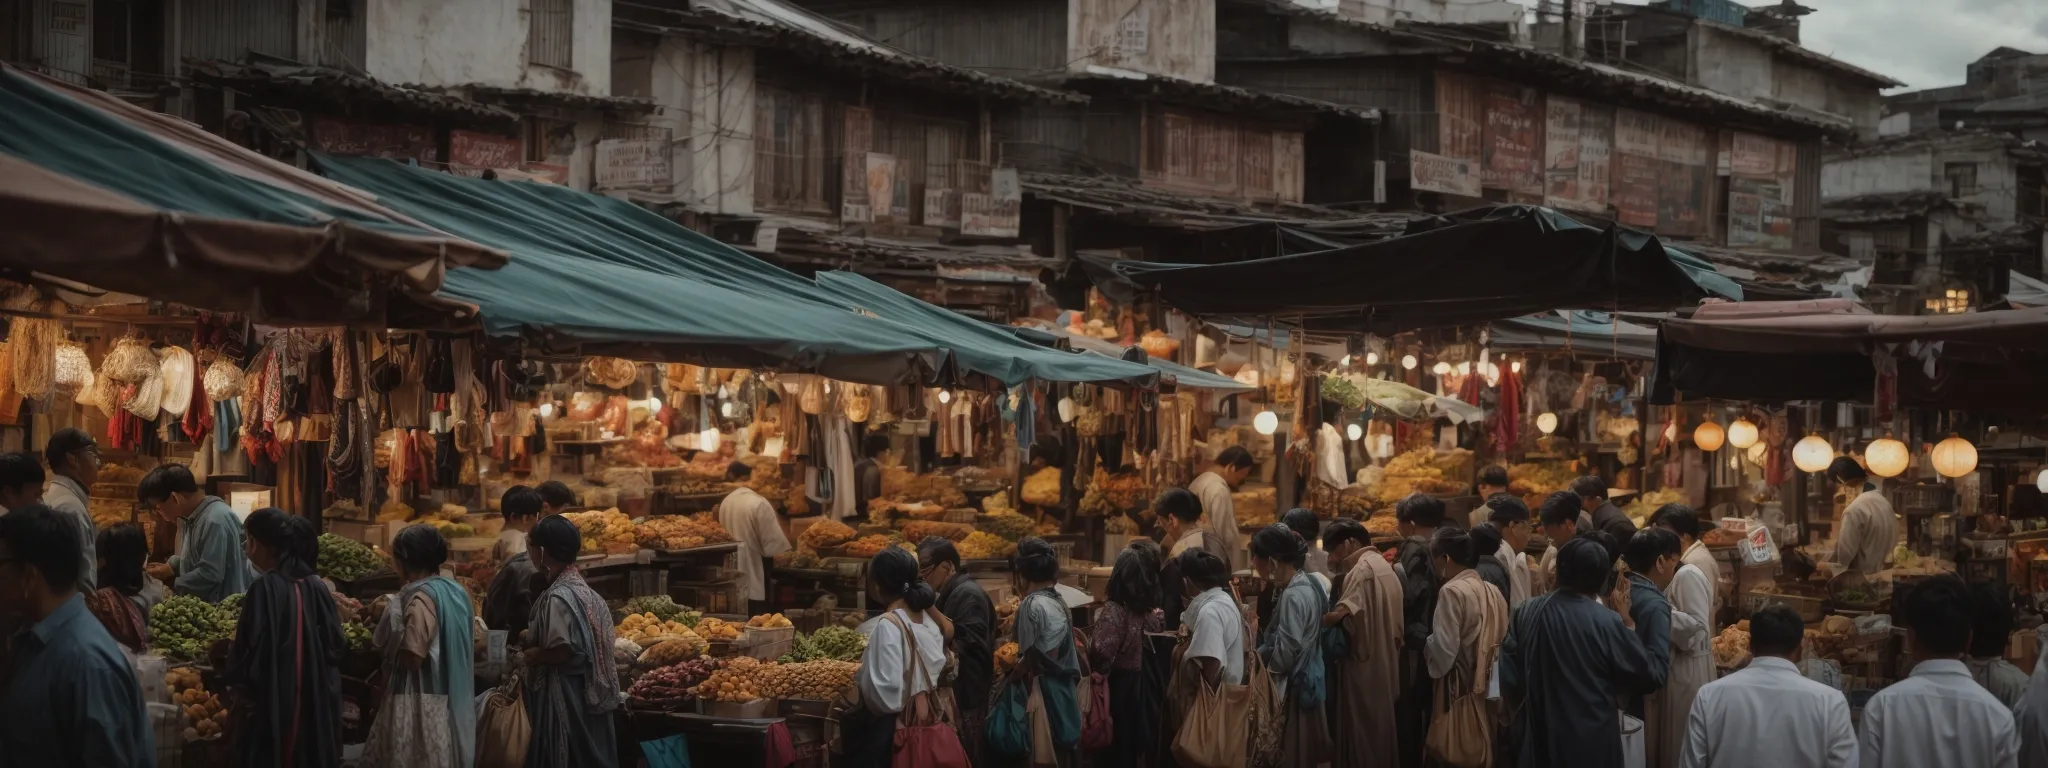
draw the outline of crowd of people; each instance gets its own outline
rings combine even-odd
[[[1163,540],[1140,538],[1114,556],[1106,598],[1083,633],[1058,588],[1060,557],[1043,539],[1020,540],[1011,564],[1017,611],[1005,621],[947,538],[877,553],[866,567],[868,594],[881,609],[840,717],[844,766],[894,765],[907,744],[957,755],[969,765],[1159,766],[1215,764],[1216,743],[1240,744],[1247,764],[1283,766],[1650,766],[1654,768],[2048,766],[2048,665],[2028,674],[2000,658],[2013,620],[2008,604],[1951,576],[1932,578],[1894,597],[1913,663],[1910,676],[1876,693],[1855,724],[1842,691],[1807,678],[1800,665],[1807,626],[1789,607],[1767,606],[1749,615],[1750,663],[1719,679],[1710,648],[1722,594],[1696,511],[1676,503],[1657,510],[1640,530],[1610,502],[1600,478],[1584,478],[1530,510],[1521,499],[1497,491],[1467,519],[1448,520],[1443,500],[1415,494],[1396,505],[1399,541],[1383,552],[1359,522],[1293,510],[1234,550],[1229,495],[1245,468],[1227,451],[1195,489],[1169,489],[1153,501]],[[143,528],[125,523],[96,533],[81,503],[100,466],[91,437],[68,429],[53,436],[43,456],[0,454],[0,613],[9,628],[0,763],[46,766],[151,766],[157,757],[134,657],[149,647],[149,609],[175,593],[214,603],[243,594],[235,637],[213,651],[239,765],[339,766],[342,728],[341,662],[346,645],[333,591],[314,572],[318,543],[310,520],[267,508],[242,519],[177,464],[156,467],[137,484],[140,506],[179,534],[176,557],[152,566]],[[559,512],[575,502],[566,485],[505,491],[505,530],[493,547],[503,564],[478,615],[465,587],[441,574],[450,545],[431,525],[402,529],[390,548],[403,587],[371,611],[384,684],[364,750],[365,766],[470,766],[490,744],[477,744],[479,640],[487,629],[508,629],[519,645],[512,667],[530,728],[525,766],[615,766],[619,750],[611,715],[621,706],[610,609],[575,566],[583,538]],[[1890,537],[1891,512],[1853,461],[1829,469],[1852,504],[1838,567],[1868,569],[1872,542]],[[788,543],[755,496],[734,495],[719,513],[743,540],[741,560],[756,566]],[[1005,634],[1018,646],[1014,668],[998,671],[994,652]],[[763,600],[759,572],[743,567],[749,600]],[[1538,558],[1523,553],[1539,527],[1551,543]],[[1504,477],[1490,469],[1479,477],[1485,490],[1504,491]],[[1269,591],[1246,593],[1243,571]]]

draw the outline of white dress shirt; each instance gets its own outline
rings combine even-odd
[[[1504,540],[1496,554],[1496,559],[1503,565],[1509,580],[1510,593],[1506,596],[1511,610],[1532,596],[1532,578],[1526,556],[1513,548]]]
[[[1859,750],[1861,768],[2016,768],[2019,741],[2012,715],[2006,706],[1975,682],[1963,662],[1949,658],[1919,662],[1909,677],[1878,692],[1864,707]]]
[[[1757,657],[1745,668],[1701,688],[1690,711],[1679,765],[1683,768],[1846,768],[1855,764],[1858,747],[1847,703],[1841,692],[1805,678],[1791,662],[1776,657]]]
[[[2025,693],[2029,683],[2029,675],[2001,657],[1971,658],[1965,662],[1973,678],[1990,693],[2010,708],[2016,707]]]
[[[1682,564],[1695,566],[1707,579],[1709,601],[1702,617],[1711,629],[1715,623],[1722,596],[1721,570],[1710,549],[1702,542],[1696,541],[1682,555]]]
[[[1225,551],[1229,553],[1228,563],[1233,573],[1246,568],[1246,554],[1238,545],[1238,523],[1234,513],[1234,504],[1230,485],[1213,470],[1202,474],[1189,484],[1188,490],[1196,495],[1202,506],[1204,520]]]

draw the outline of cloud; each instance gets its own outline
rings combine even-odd
[[[2048,4],[2036,0],[1801,0],[1802,4],[1817,11],[1802,20],[1802,43],[1807,47],[1906,82],[1910,90],[1958,84],[1965,80],[1965,66],[1996,47],[2005,46],[2036,52],[2048,52]]]

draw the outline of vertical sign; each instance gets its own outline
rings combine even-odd
[[[874,219],[870,204],[867,154],[872,145],[872,113],[866,108],[847,106],[844,112],[844,143],[842,149],[842,165],[841,216],[842,222],[866,222]]]
[[[1581,153],[1580,131],[1583,112],[1580,102],[1569,98],[1552,95],[1546,98],[1544,170],[1546,198],[1550,206],[1569,209],[1585,209],[1585,203],[1579,181],[1579,169]]]
[[[1145,0],[1136,0],[1137,5],[1120,17],[1117,23],[1113,54],[1115,60],[1124,61],[1143,56],[1149,51],[1150,9]]]
[[[1730,169],[1728,242],[1732,245],[1759,246],[1787,251],[1793,247],[1795,224],[1792,214],[1792,194],[1797,146],[1771,138],[1736,132],[1730,140],[1729,165]]]
[[[1578,172],[1580,198],[1585,210],[1603,213],[1610,207],[1613,169],[1613,137],[1615,120],[1614,111],[1611,107],[1582,104],[1580,126],[1580,154]]]
[[[1708,228],[1705,213],[1712,175],[1708,165],[1710,152],[1707,132],[1699,126],[1685,121],[1665,118],[1659,121],[1659,164],[1662,169],[1658,192],[1658,216],[1657,231],[1662,234],[1705,236]]]
[[[990,193],[966,193],[962,194],[962,234],[991,237],[1013,238],[1018,236],[1022,191],[1017,171],[1013,168],[997,168],[990,173]]]
[[[865,154],[863,176],[865,180],[866,194],[871,210],[871,220],[877,222],[891,221],[895,219],[893,204],[895,197],[896,160],[892,155],[870,152]]]
[[[1610,196],[1621,224],[1654,229],[1658,224],[1661,162],[1660,157],[1660,117],[1628,109],[1617,109],[1615,120],[1614,148],[1615,152],[1613,185]]]
[[[1544,190],[1540,175],[1543,146],[1540,105],[1542,100],[1533,89],[1489,81],[1484,87],[1483,186],[1528,195],[1540,196]]]
[[[1436,82],[1439,128],[1439,146],[1436,155],[1478,163],[1484,155],[1484,103],[1477,81],[1467,76],[1439,70],[1436,74]]]

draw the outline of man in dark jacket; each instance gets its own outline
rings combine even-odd
[[[1627,515],[1607,499],[1608,487],[1604,479],[1597,476],[1584,476],[1573,481],[1572,490],[1580,499],[1585,514],[1579,524],[1580,530],[1595,529],[1601,530],[1614,537],[1621,546],[1625,547],[1638,528]]]
[[[919,564],[926,582],[938,587],[940,595],[939,609],[953,624],[954,631],[951,643],[958,665],[954,688],[961,733],[972,764],[979,766],[987,764],[980,736],[993,683],[994,623],[992,602],[982,586],[961,569],[961,559],[952,541],[940,536],[928,536],[918,544]]]

